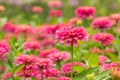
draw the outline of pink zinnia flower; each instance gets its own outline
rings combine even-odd
[[[56,79],[58,80],[72,80],[68,77],[63,76],[58,78]]]
[[[114,36],[112,34],[106,33],[96,33],[98,34],[94,34],[92,37],[93,41],[98,42],[103,44],[103,46],[109,45],[112,44],[113,39],[114,41]]]
[[[45,78],[52,77],[58,77],[60,73],[60,71],[54,68],[46,68],[48,69],[44,69],[43,72]]]
[[[95,18],[92,23],[93,29],[100,29],[101,30],[110,29],[113,24],[111,20],[107,17],[97,17],[99,18]]]
[[[88,34],[86,30],[84,29],[86,28],[80,27],[75,28],[73,27],[65,27],[63,28],[62,28],[56,31],[56,37],[60,42],[61,43],[65,42],[64,41],[68,44],[66,45],[70,45],[73,41],[73,43],[76,47],[78,44],[78,40],[85,41],[88,39]]]
[[[40,49],[40,43],[36,41],[31,41],[33,42],[25,42],[23,48],[25,50],[35,50]]]
[[[71,72],[72,63],[70,62],[65,64],[61,67],[61,70],[63,74],[67,74]],[[79,62],[73,62],[73,66],[78,66],[82,67],[80,66],[85,67],[85,66],[83,63]],[[74,70],[73,72],[75,72]]]
[[[116,23],[120,21],[120,13],[115,13],[117,14],[113,14],[109,16],[110,18],[111,19],[115,21]]]
[[[10,50],[10,47],[8,43],[4,41],[0,41],[0,57],[4,57]]]
[[[105,56],[101,55],[99,57],[99,61],[100,65],[104,65],[107,60],[108,60],[110,59]]]
[[[4,73],[2,76],[2,80],[6,80],[12,77],[12,73]]]
[[[41,59],[42,58],[49,58],[47,57],[51,54],[57,53],[59,51],[55,48],[51,48],[53,49],[43,50],[41,50],[39,55]]]
[[[53,16],[57,17],[61,17],[63,14],[61,10],[51,10],[49,13],[50,18],[51,17],[55,17]]]
[[[55,62],[60,61],[65,61],[70,59],[70,56],[68,52],[58,52],[56,53],[50,54],[49,57],[52,61],[57,61]]]
[[[60,0],[55,0],[57,1],[52,1],[48,2],[48,7],[54,8],[58,8],[62,7],[62,4]]]
[[[75,14],[80,18],[84,18],[82,17],[89,18],[93,17],[94,13],[95,15],[96,9],[94,7],[86,6],[81,6],[83,7],[79,7],[75,10]]]
[[[32,8],[32,12],[35,13],[42,13],[43,12],[43,8],[39,6],[33,6]]]

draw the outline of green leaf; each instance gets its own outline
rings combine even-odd
[[[8,18],[2,18],[0,21],[0,25],[1,27],[6,23],[7,19]]]
[[[94,80],[101,80],[109,76],[109,72],[110,74],[109,70],[105,70],[107,71],[102,72],[94,78],[96,79]]]
[[[89,61],[88,59],[89,63],[89,66],[94,67],[100,66],[99,65],[99,63],[98,54],[90,54]]]
[[[79,75],[73,78],[73,80],[86,80],[87,73],[88,74],[89,74],[99,69],[99,67],[93,67],[95,68],[91,68],[84,71]]]
[[[15,72],[19,72],[25,65],[23,64],[21,66],[20,64],[17,68],[16,66]]]
[[[80,66],[73,66],[73,70],[77,72],[78,73],[80,73],[85,70],[85,68]]]

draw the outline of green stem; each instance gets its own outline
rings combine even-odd
[[[72,63],[71,68],[71,79],[73,79],[73,42],[72,40],[71,47],[71,59]]]
[[[60,77],[61,75],[61,66],[60,61],[57,61],[58,68],[60,71]]]

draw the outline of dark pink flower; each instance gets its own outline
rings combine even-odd
[[[49,13],[50,18],[51,17],[55,17],[53,16],[57,17],[61,17],[63,14],[61,10],[51,10]]]
[[[107,17],[97,17],[99,18],[95,18],[92,23],[93,29],[98,29],[102,30],[109,29],[111,28],[113,24],[111,20]]]
[[[25,50],[35,50],[40,49],[40,43],[36,41],[31,41],[33,42],[25,42],[23,48]]]
[[[94,13],[95,15],[96,9],[94,7],[86,6],[81,6],[83,7],[79,7],[75,10],[75,14],[80,18],[84,18],[82,17],[89,18],[93,17]]]
[[[48,69],[44,69],[43,72],[45,78],[52,77],[58,77],[60,73],[60,71],[54,68],[46,68]]]
[[[72,63],[70,62],[65,64],[61,67],[61,69],[63,74],[69,74],[71,71]],[[73,62],[73,66],[79,66],[82,67],[80,66],[84,67],[85,65],[83,63],[79,62]],[[74,72],[75,72],[75,71],[74,70]]]
[[[63,76],[58,78],[56,79],[58,80],[72,80],[68,77]]]
[[[113,39],[114,41],[114,36],[112,34],[106,33],[97,33],[92,36],[93,41],[98,42],[103,44],[103,46],[109,45],[112,44]]]
[[[75,27],[64,27],[56,31],[56,37],[60,42],[61,43],[65,42],[68,44],[66,45],[70,45],[73,41],[73,43],[76,47],[78,44],[78,40],[85,41],[88,39],[88,34],[85,28],[81,27],[73,28]]]

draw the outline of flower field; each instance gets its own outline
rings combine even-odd
[[[16,1],[17,0],[0,0],[0,80],[120,80],[120,9],[119,11],[120,4],[119,0],[113,1],[115,0],[29,0],[23,0],[25,1],[20,0]]]

